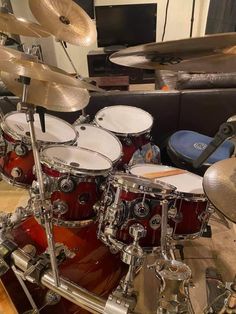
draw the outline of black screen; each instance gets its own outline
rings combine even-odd
[[[105,47],[109,46],[116,45],[132,46],[156,41],[156,25],[157,3],[151,4],[126,5],[106,6],[99,6],[95,7],[95,11],[96,21],[98,36],[98,47]]]
[[[81,7],[91,18],[92,19],[94,19],[94,0],[72,0]]]

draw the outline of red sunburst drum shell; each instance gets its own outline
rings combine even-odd
[[[76,228],[70,228],[54,227],[55,242],[63,243],[69,248],[77,254],[73,259],[67,259],[64,263],[60,265],[60,273],[63,277],[100,296],[107,297],[118,284],[124,274],[125,266],[120,260],[119,255],[112,255],[107,247],[98,240],[96,234],[96,223],[80,229]],[[14,240],[22,247],[27,244],[34,244],[38,253],[42,253],[47,246],[45,234],[43,229],[34,218],[29,218],[13,231]],[[49,313],[54,314],[58,313],[63,314],[80,314],[88,312],[69,302],[62,298],[59,304],[45,308],[45,309],[39,312],[43,314]],[[35,285],[30,285],[30,291],[35,299],[36,303],[42,307],[42,294],[45,296],[46,288],[44,292]],[[14,293],[20,293],[15,291],[9,291],[6,280],[3,280],[8,291],[14,302]]]

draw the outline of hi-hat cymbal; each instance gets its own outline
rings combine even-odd
[[[44,26],[46,29],[58,39],[69,43],[78,45],[83,46],[87,46],[91,45],[95,41],[97,37],[97,33],[95,24],[81,7],[71,0],[29,0],[29,5],[31,10],[33,14],[40,24]]]
[[[1,11],[0,12],[0,31],[10,33],[10,34],[14,34],[26,36],[39,38],[42,37],[47,37],[51,35],[48,31],[45,30],[42,26],[32,22],[26,20],[22,18],[17,18],[12,14],[7,12]]]
[[[48,82],[36,80],[32,79],[28,89],[27,102],[36,105],[41,106],[48,109],[53,111],[70,112],[80,110],[84,108],[88,105],[90,97],[88,91],[84,89],[72,86],[64,85],[52,82]],[[23,93],[23,85],[19,82],[19,78],[13,74],[5,72],[1,72],[1,76],[2,80],[8,89],[14,94],[20,97]]]
[[[37,59],[31,56],[26,54],[6,47],[0,46],[0,71],[6,72],[21,76],[25,76],[33,79],[42,81],[58,83],[58,84],[74,86],[75,87],[87,89],[93,91],[104,91],[97,87],[82,80],[72,77],[66,72],[56,67],[50,66],[44,63],[37,62]]]
[[[138,68],[162,70],[183,71],[212,72],[236,72],[236,33],[226,33],[224,34],[216,34],[208,36],[155,43],[146,44],[121,50],[111,55],[110,60],[115,63],[124,66],[128,66]]]
[[[235,157],[220,161],[212,165],[206,172],[203,179],[203,184],[204,190],[208,198],[212,204],[230,220],[236,224],[236,158]]]

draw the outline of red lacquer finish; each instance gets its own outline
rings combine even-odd
[[[173,237],[182,235],[184,236],[189,235],[189,236],[200,233],[202,229],[204,221],[207,215],[209,216],[207,209],[208,201],[199,201],[189,200],[189,201],[182,199],[178,199],[176,202],[177,213],[177,217],[174,221],[172,220],[169,221],[170,226],[173,228]]]
[[[147,135],[148,134],[143,134],[135,137],[133,136],[129,136],[128,140],[130,140],[130,142],[131,143],[127,144],[127,139],[126,137],[122,137],[117,135],[122,144],[123,155],[119,163],[118,164],[118,168],[120,168],[125,165],[128,165],[134,153],[140,148],[144,145],[149,143],[151,141],[150,140]]]
[[[106,247],[96,238],[96,225],[93,224],[81,229],[70,229],[59,227],[54,227],[55,240],[68,246],[77,255],[72,259],[66,260],[60,267],[60,274],[64,277],[98,295],[106,297],[116,286],[124,273],[125,267],[117,255],[112,255],[107,247]],[[15,240],[21,247],[30,243],[36,246],[38,253],[42,253],[47,248],[45,234],[41,226],[36,222],[34,218],[30,218],[24,222],[14,230],[14,236]],[[81,314],[88,313],[77,306],[63,299],[62,299],[58,305],[47,307],[39,313],[45,314],[48,313],[54,314],[58,313],[63,314]],[[40,306],[43,302],[43,297],[47,290],[43,290],[35,285],[30,285],[30,291],[35,299],[36,303]],[[14,301],[14,291],[9,291],[11,296]]]
[[[27,152],[25,156],[18,156],[14,151],[8,152],[6,156],[0,158],[0,165],[2,169],[3,175],[13,180],[13,178],[11,174],[13,168],[17,168],[20,170],[21,174],[18,178],[15,178],[15,182],[20,183],[27,185],[31,185],[33,181],[35,178],[33,174],[34,159],[32,150],[31,150]]]

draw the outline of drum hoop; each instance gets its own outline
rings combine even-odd
[[[97,115],[101,112],[109,108],[114,107],[112,106],[107,106],[103,108],[98,111],[94,118],[94,122],[97,126],[109,131],[113,133],[117,136],[123,137],[127,137],[131,136],[133,137],[137,137],[144,134],[149,133],[150,133],[151,130],[154,122],[154,119],[152,115],[148,112],[140,108],[133,106],[124,105],[126,107],[139,109],[137,110],[145,112],[148,116],[149,115],[152,121],[151,126],[146,129],[142,131],[133,133],[121,133],[113,131],[106,129],[105,128],[100,126],[97,117]],[[122,105],[116,105],[117,108],[119,106],[122,107],[124,106]]]
[[[154,195],[168,196],[172,194],[176,188],[173,186],[167,184],[165,185],[170,187],[169,191],[168,189],[163,189],[163,190],[155,188],[156,187],[146,187],[143,185],[136,182],[131,182],[128,180],[122,178],[126,174],[122,173],[116,174],[110,179],[111,184],[115,187],[119,187],[127,191],[133,192],[136,193],[141,193],[145,194]],[[149,180],[133,175],[131,175],[131,177],[142,180],[144,180],[148,181]],[[120,178],[123,182],[116,181],[116,179],[120,179],[117,177],[120,176]],[[151,181],[153,185],[156,183]]]
[[[11,178],[5,174],[1,166],[0,168],[0,174],[4,181],[11,185],[16,187],[18,188],[22,188],[27,190],[29,189],[31,185],[29,184],[19,182]]]
[[[52,220],[54,225],[61,227],[72,228],[83,228],[90,225],[95,222],[95,217],[90,219],[84,220],[68,221],[66,220],[54,218]]]
[[[187,201],[195,201],[193,202],[207,201],[207,198],[205,194],[204,193],[200,194],[195,193],[183,192],[177,190],[175,193],[176,193],[179,198],[184,199]]]
[[[119,159],[120,160],[123,154],[123,150],[122,145],[119,139],[115,134],[110,131],[105,129],[102,127],[98,126],[94,124],[80,124],[76,126],[83,126],[83,125],[101,129],[105,132],[109,133],[117,142],[118,143],[120,148],[120,152],[119,157],[114,160],[112,160],[112,163],[116,163]],[[75,125],[75,129],[79,136],[79,131],[78,132],[76,127]],[[78,146],[78,142],[75,143],[77,143],[77,147],[79,147],[81,146]],[[78,136],[77,136],[78,139],[80,137]],[[104,154],[99,153],[102,155]],[[103,155],[106,157],[108,156]]]
[[[12,129],[10,127],[6,122],[7,117],[11,116],[17,113],[24,113],[20,111],[13,111],[15,112],[11,112],[5,115],[1,123],[1,127],[3,131],[15,140],[18,141],[20,141],[26,144],[31,146],[31,141],[30,137],[23,135],[22,136]],[[40,140],[37,140],[37,141],[40,145],[41,146],[53,144],[66,144],[71,145],[75,143],[77,139],[77,133],[75,129],[72,125],[65,121],[64,120],[52,115],[46,114],[49,116],[53,117],[54,119],[62,121],[65,124],[71,128],[74,132],[74,138],[68,141],[64,142],[52,142]]]
[[[178,197],[186,200],[187,201],[196,201],[194,202],[206,201],[207,199],[207,198],[203,190],[203,193],[195,193],[178,191],[177,187],[176,189],[175,187],[175,193],[177,196]],[[135,164],[137,165],[133,165],[128,168],[128,172],[133,175],[137,176],[141,178],[143,178],[141,175],[139,176],[132,173],[132,169],[140,167],[147,165],[147,164]],[[173,169],[179,169],[174,167],[169,166],[166,166]],[[151,168],[153,165],[153,167],[157,165],[152,164],[154,165],[151,164]],[[167,183],[168,185],[172,186],[171,184]],[[161,178],[159,178],[159,181],[161,181]],[[150,166],[150,164],[148,164],[149,168]],[[158,165],[156,166],[160,166],[162,165]],[[165,167],[164,164],[163,166]],[[191,173],[190,171],[189,173]]]
[[[67,145],[52,145],[44,148],[41,152],[41,158],[40,162],[44,165],[51,169],[58,171],[60,173],[68,173],[76,176],[77,175],[102,176],[107,176],[110,172],[112,169],[112,162],[105,156],[101,154],[88,149],[82,148],[78,148],[81,150],[89,151],[97,155],[101,156],[105,159],[110,163],[110,168],[108,169],[93,170],[83,169],[84,168],[79,169],[70,165],[66,165],[61,163],[50,157],[43,154],[45,150],[51,148],[58,147],[62,148],[63,147],[67,147],[69,146]],[[74,146],[70,146],[68,147],[73,147]]]

